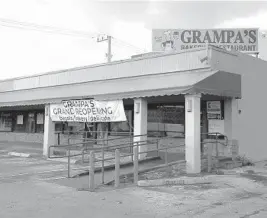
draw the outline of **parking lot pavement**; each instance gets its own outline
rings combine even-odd
[[[260,217],[265,218],[267,211],[267,169],[264,164],[261,168],[253,167],[248,169],[256,173],[245,174],[248,168],[243,168],[243,174],[238,173],[233,175],[212,175],[213,179],[211,184],[172,186],[138,188],[132,185],[122,186],[118,189],[105,187],[94,192],[83,191],[79,191],[75,188],[65,186],[56,182],[56,178],[65,177],[66,164],[57,162],[50,161],[40,158],[31,158],[13,157],[0,152],[0,202],[1,206],[0,215],[1,218],[19,218],[23,217],[32,218],[62,217],[67,218],[72,218],[75,216],[80,218],[91,217],[108,217],[112,218],[131,217],[156,217],[160,218],[181,217],[199,217],[203,218],[216,217],[236,217],[240,218],[255,217]]]
[[[49,178],[66,177],[67,163],[61,163],[48,160],[41,158],[30,158],[10,156],[5,152],[0,152],[0,182],[8,181],[11,182],[21,181],[26,180],[30,178],[38,178],[42,179]]]

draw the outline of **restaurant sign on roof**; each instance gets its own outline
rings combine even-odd
[[[178,29],[156,29],[152,30],[152,47],[153,51],[179,51],[196,48],[205,47],[208,43],[222,48],[228,50],[234,50],[242,52],[258,53],[258,28],[243,28],[241,29]]]

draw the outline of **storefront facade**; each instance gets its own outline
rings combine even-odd
[[[231,139],[238,139],[240,152],[254,159],[264,158],[263,154],[255,152],[247,142],[252,142],[245,133],[248,129],[247,121],[249,120],[254,127],[258,125],[255,121],[261,122],[259,118],[254,105],[260,105],[260,110],[263,111],[263,101],[256,101],[256,96],[264,97],[257,84],[261,84],[266,77],[267,65],[265,61],[244,54],[228,51],[212,46],[206,48],[167,54],[157,54],[153,56],[137,58],[106,64],[73,69],[28,77],[0,81],[0,106],[1,122],[0,131],[1,141],[9,141],[8,135],[14,135],[14,140],[18,140],[15,136],[21,134],[30,141],[31,136],[41,136],[37,139],[44,145],[44,155],[49,146],[55,143],[52,132],[66,128],[64,124],[52,122],[49,115],[49,105],[62,103],[62,100],[91,98],[101,101],[123,100],[128,122],[124,123],[111,123],[109,127],[111,131],[130,131],[131,126],[135,135],[144,134],[155,131],[169,133],[174,132],[184,134],[186,145],[188,162],[197,163],[192,158],[200,156],[199,152],[200,132],[219,130]],[[250,130],[250,136],[259,139],[258,149],[265,141],[264,134],[259,135]],[[74,125],[78,128],[84,128],[84,124],[79,125]],[[261,128],[256,131],[263,133]],[[254,120],[248,116],[254,116]],[[198,169],[195,165],[192,169]]]

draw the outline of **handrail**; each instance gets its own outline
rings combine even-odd
[[[96,142],[101,141],[99,142],[107,141],[105,142],[114,141],[120,139],[126,139],[129,137],[119,137],[117,138],[109,139],[105,140],[105,139],[88,140],[76,143],[61,145],[50,145],[48,149],[48,158],[52,157],[51,156],[50,154],[51,152],[51,148],[63,148],[82,147],[83,147],[85,143],[86,145],[89,142]],[[143,135],[138,135],[132,136],[129,138],[130,140],[138,137],[147,136],[147,134],[141,134]],[[107,147],[106,145],[105,147]],[[82,146],[81,145],[82,143]]]
[[[222,136],[226,139],[226,143],[228,146],[228,141],[229,141],[227,136],[219,132],[210,132],[206,133],[201,133],[201,135],[215,136],[216,138],[216,140],[218,140],[218,136]]]
[[[112,146],[108,147],[104,146],[99,147],[95,148],[91,148],[87,150],[91,151],[100,152],[104,150],[105,151],[112,151],[118,149],[128,148],[138,146],[149,145],[153,145],[156,143],[141,143],[137,142],[135,143],[131,143],[124,145],[126,144],[121,144],[125,146],[121,146],[119,148],[117,144],[116,146],[118,147]],[[57,158],[72,157],[81,156],[85,154],[88,154],[86,153],[81,152],[81,153],[69,155],[55,156],[51,157],[50,155],[50,158]],[[147,142],[145,141],[139,141],[142,142]],[[162,149],[164,150],[167,148]],[[131,155],[130,153],[129,156]],[[109,148],[111,147],[111,149]],[[112,159],[114,159],[113,157]]]
[[[98,133],[101,131],[94,131],[86,130],[88,131],[83,130],[79,131],[75,131],[65,130],[67,131],[63,130],[65,131],[55,131],[54,134],[63,134],[67,133],[65,134],[70,133],[74,134],[77,133]],[[103,132],[114,133],[134,133],[132,132],[128,131],[122,132],[124,131],[119,132],[109,131],[105,131]]]
[[[49,146],[52,147],[67,147],[71,145],[74,145],[85,144],[89,142],[96,142],[101,141],[99,142],[106,141],[115,141],[115,140],[128,138],[128,136],[126,137],[120,137],[109,139],[90,139],[85,141],[69,144],[57,145],[57,144]],[[142,134],[144,135],[136,135],[129,137],[132,138],[146,136],[148,135],[146,134]]]

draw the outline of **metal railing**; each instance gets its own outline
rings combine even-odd
[[[55,134],[57,137],[57,145],[60,145],[62,140],[61,139],[62,137],[68,140],[74,139],[78,141],[83,141],[96,138],[97,139],[98,138],[97,136],[101,132],[97,131],[89,131],[81,130],[79,131],[56,131]],[[156,131],[150,130],[152,131],[148,131],[147,135],[148,137],[159,136],[167,136],[169,132],[170,133],[173,133],[179,135],[178,137],[184,138],[184,132],[172,131],[167,130],[169,131],[163,130],[165,131],[155,130]],[[119,136],[123,137],[128,136],[130,137],[134,135],[132,131],[106,131],[106,134],[109,136]],[[81,136],[80,137],[80,138],[77,137]]]
[[[147,137],[147,134],[144,135],[137,135],[129,137],[119,137],[108,139],[106,145],[100,144],[102,145],[95,145],[95,141],[103,143],[103,139],[91,139],[81,142],[69,144],[59,145],[52,145],[49,147],[48,158],[68,158],[68,177],[70,177],[71,158],[80,156],[82,160],[82,163],[84,163],[85,155],[90,153],[92,150],[96,153],[101,153],[101,159],[93,161],[96,162],[101,162],[102,182],[104,184],[104,169],[105,161],[115,160],[115,157],[105,158],[105,152],[114,152],[117,148],[121,151],[128,148],[130,151],[124,155],[120,156],[121,158],[126,157],[131,157],[129,162],[134,163],[134,154],[133,149],[136,145],[139,148],[146,145],[149,149],[143,152],[139,152],[138,155],[150,152],[155,152],[156,154],[155,156],[149,158],[154,158],[159,157],[159,152],[165,150],[165,162],[168,162],[168,156],[167,154],[168,150],[183,146],[185,144],[181,145],[163,148],[159,148],[159,144],[160,140],[165,139],[172,138],[174,137],[158,137],[155,139],[150,139],[142,140],[142,137]],[[51,150],[54,148],[63,149],[66,153],[62,155],[55,155],[51,156]],[[114,141],[123,139],[129,140],[128,142],[118,143],[113,145],[109,145],[110,142]],[[74,169],[75,170],[88,169],[87,165],[86,167],[82,167]],[[72,149],[77,152],[75,154],[71,154]],[[88,146],[88,142],[92,142],[92,146]],[[150,149],[152,145],[157,147],[154,149]]]
[[[206,141],[202,140],[201,143],[201,145],[203,148],[205,144],[209,144],[209,145],[207,149],[207,156],[208,168],[208,172],[212,172],[211,171],[213,167],[213,162],[212,158],[213,150],[213,145],[215,144],[216,153],[216,157],[217,159],[219,155],[218,146],[219,144],[225,146],[225,147],[229,145],[229,141],[227,136],[223,134],[218,132],[213,132],[215,133],[202,133],[202,135],[213,136],[206,139],[208,139],[211,141]],[[224,142],[221,141],[223,140],[219,138],[221,137],[225,140],[225,144]]]
[[[109,161],[114,160],[115,164],[112,166],[118,167],[116,162],[116,158],[118,153],[124,155],[119,155],[119,158],[130,157],[129,163],[135,163],[135,155],[139,156],[146,153],[151,152],[156,152],[156,156],[153,157],[159,157],[159,151],[165,151],[164,157],[166,166],[168,163],[168,150],[178,148],[186,145],[183,144],[169,147],[160,148],[159,144],[160,140],[164,139],[175,138],[171,136],[158,136],[154,139],[150,139],[142,140],[142,137],[146,138],[149,136],[146,134],[144,135],[133,135],[122,137],[117,137],[105,140],[102,139],[90,139],[84,140],[80,142],[70,144],[70,143],[59,145],[51,145],[49,148],[49,158],[68,158],[68,177],[70,177],[71,167],[71,158],[80,156],[83,164],[85,160],[85,155],[90,155],[88,162],[90,163],[89,167],[90,167],[89,171],[91,170],[91,166],[95,169],[95,163],[100,162],[102,163],[98,170],[100,170],[102,175],[101,178],[101,183],[104,184],[105,161]],[[216,132],[217,133],[202,133],[202,135],[211,135],[213,140],[205,142],[201,142],[202,145],[211,143],[216,145],[216,152],[218,149],[218,144],[222,144],[227,146],[228,142],[228,138],[224,135],[220,133]],[[62,149],[66,152],[64,155],[59,155],[51,156],[51,149],[55,148]],[[110,143],[117,140],[125,140],[125,139],[129,140],[128,142],[118,143],[111,145]],[[208,155],[208,170],[210,173],[211,167],[211,157],[212,156]],[[141,146],[147,146],[147,148],[151,148],[152,145],[157,147],[154,149],[145,149],[145,151],[140,151]],[[88,165],[82,167],[74,168],[71,170],[88,170]],[[96,153],[100,154],[101,158],[96,160],[94,155],[92,162],[91,157],[91,154],[95,155]],[[112,152],[114,156],[105,158],[105,152]],[[221,142],[219,138],[221,136],[226,139],[226,143]],[[123,154],[122,150],[129,148],[129,153],[124,153]],[[134,148],[137,148],[137,154],[135,154]],[[77,152],[74,154],[70,153],[73,150]],[[98,142],[102,143],[99,146]],[[93,163],[94,167],[90,165]],[[108,144],[104,144],[104,140],[106,143]],[[89,145],[87,144],[92,143]],[[136,168],[136,166],[133,167]],[[137,169],[138,172],[138,166]]]
[[[165,166],[166,166],[171,163],[168,163],[168,150],[173,149],[179,147],[177,146],[168,147],[164,148],[160,148],[158,147],[159,139],[154,139],[156,140],[151,141],[151,139],[149,144],[148,141],[141,141],[121,146],[111,146],[108,148],[114,152],[115,152],[115,157],[109,158],[104,158],[100,160],[95,160],[95,153],[98,149],[90,150],[90,154],[89,177],[89,189],[94,192],[94,175],[95,163],[99,161],[102,161],[101,172],[102,174],[101,183],[104,184],[104,167],[103,162],[109,160],[115,160],[115,172],[114,170],[115,178],[115,187],[119,187],[120,175],[119,171],[120,165],[120,159],[124,157],[131,156],[134,170],[133,175],[134,179],[134,183],[136,184],[138,180],[138,161],[143,158],[139,158],[139,155],[145,154],[149,152],[157,152],[157,156],[159,151],[164,151],[165,149],[165,156],[164,160],[165,162]],[[154,144],[158,145],[156,149],[152,150],[139,151],[140,149],[139,148],[143,146],[148,146]],[[128,147],[132,147],[133,152],[132,154],[128,154],[120,155],[120,150]]]

